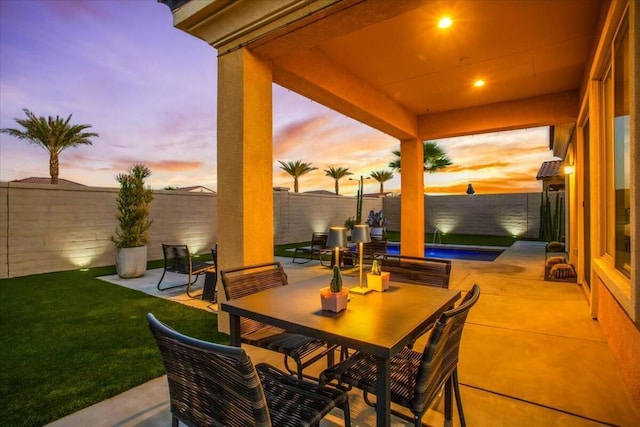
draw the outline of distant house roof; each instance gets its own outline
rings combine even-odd
[[[200,192],[211,193],[215,193],[215,191],[209,189],[203,186],[187,186],[189,187],[185,187],[177,188],[176,191],[187,192]]]
[[[537,174],[536,179],[541,180],[552,178],[561,177],[563,176],[562,169],[563,160],[553,160],[551,161],[547,161],[543,162]]]
[[[26,183],[33,184],[51,184],[51,177],[28,177],[28,178],[13,180],[12,182]],[[61,178],[58,178],[58,184],[63,185],[71,185],[86,186],[82,184]]]

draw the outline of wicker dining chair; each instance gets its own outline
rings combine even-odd
[[[310,382],[299,380],[265,363],[254,365],[244,349],[203,341],[181,334],[157,320],[153,314],[149,313],[146,320],[159,348],[167,373],[173,426],[177,427],[180,422],[189,426],[211,426],[216,425],[233,427],[258,426],[318,426],[321,419],[336,407],[344,411],[345,426],[350,426],[350,414],[348,396],[345,392],[332,387],[322,387]]]
[[[463,330],[469,311],[479,299],[480,287],[475,284],[458,306],[443,313],[433,328],[422,353],[417,352],[409,348],[405,347],[390,360],[391,372],[391,401],[412,411],[413,418],[392,409],[392,414],[413,421],[416,427],[421,425],[421,419],[438,395],[444,384],[445,425],[452,425],[452,388],[455,396],[461,426],[466,426],[459,387],[457,368],[460,344]],[[365,401],[370,405],[376,405],[369,399],[368,394],[376,394],[376,361],[372,356],[358,352],[334,366],[322,372],[320,378],[321,386],[335,380],[340,387],[355,387],[363,390]]]
[[[303,374],[303,369],[327,356],[333,355],[338,346],[328,344],[324,341],[298,334],[288,332],[280,328],[243,317],[240,320],[241,339],[244,343],[278,352],[284,354],[284,365],[287,370],[301,379],[305,377],[316,380],[316,378]],[[272,262],[224,270],[219,273],[227,301],[275,287],[284,286],[288,284],[287,276],[280,262]],[[290,367],[289,359],[293,359],[296,365],[295,369]]]

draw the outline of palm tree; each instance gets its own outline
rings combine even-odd
[[[51,116],[45,119],[45,117],[38,117],[26,108],[22,110],[28,118],[15,120],[23,129],[6,128],[0,129],[0,132],[5,133],[22,140],[26,140],[43,148],[49,152],[49,163],[51,180],[51,184],[57,184],[59,173],[59,155],[64,149],[81,145],[92,145],[91,137],[99,137],[97,133],[83,131],[91,127],[91,125],[82,124],[78,125],[71,125],[70,122],[72,115],[70,115],[64,120],[58,116],[54,118]]]
[[[424,162],[423,170],[432,173],[436,172],[440,169],[444,169],[448,166],[452,165],[452,161],[447,157],[445,152],[434,142],[424,142]],[[392,152],[397,158],[389,163],[389,167],[400,172],[400,158],[401,156],[400,151],[396,150]]]
[[[303,162],[300,160],[295,161],[285,162],[278,160],[281,165],[281,169],[282,169],[294,178],[294,192],[298,194],[298,179],[299,177],[317,169],[318,168],[312,167],[312,163]]]
[[[381,170],[377,171],[372,171],[370,174],[371,177],[378,182],[379,182],[380,186],[379,194],[382,195],[384,194],[384,182],[385,182],[393,178],[393,174],[391,171],[385,170]]]
[[[339,180],[343,177],[354,174],[351,172],[349,172],[348,168],[338,167],[335,168],[330,166],[325,171],[326,175],[334,179],[335,183],[335,194],[338,195],[339,193]]]

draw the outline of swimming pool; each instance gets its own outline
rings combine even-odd
[[[444,259],[455,259],[481,261],[494,261],[505,249],[482,248],[454,246],[425,245],[424,257],[428,257]],[[389,243],[387,247],[387,253],[396,255],[399,254],[400,245],[397,243]]]

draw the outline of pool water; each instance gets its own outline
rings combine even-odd
[[[453,247],[439,246],[425,245],[424,257],[427,257],[445,259],[455,259],[481,261],[493,261],[505,250],[501,249],[475,248],[466,248],[457,246]],[[389,243],[387,247],[387,253],[396,255],[399,254],[399,244]]]

